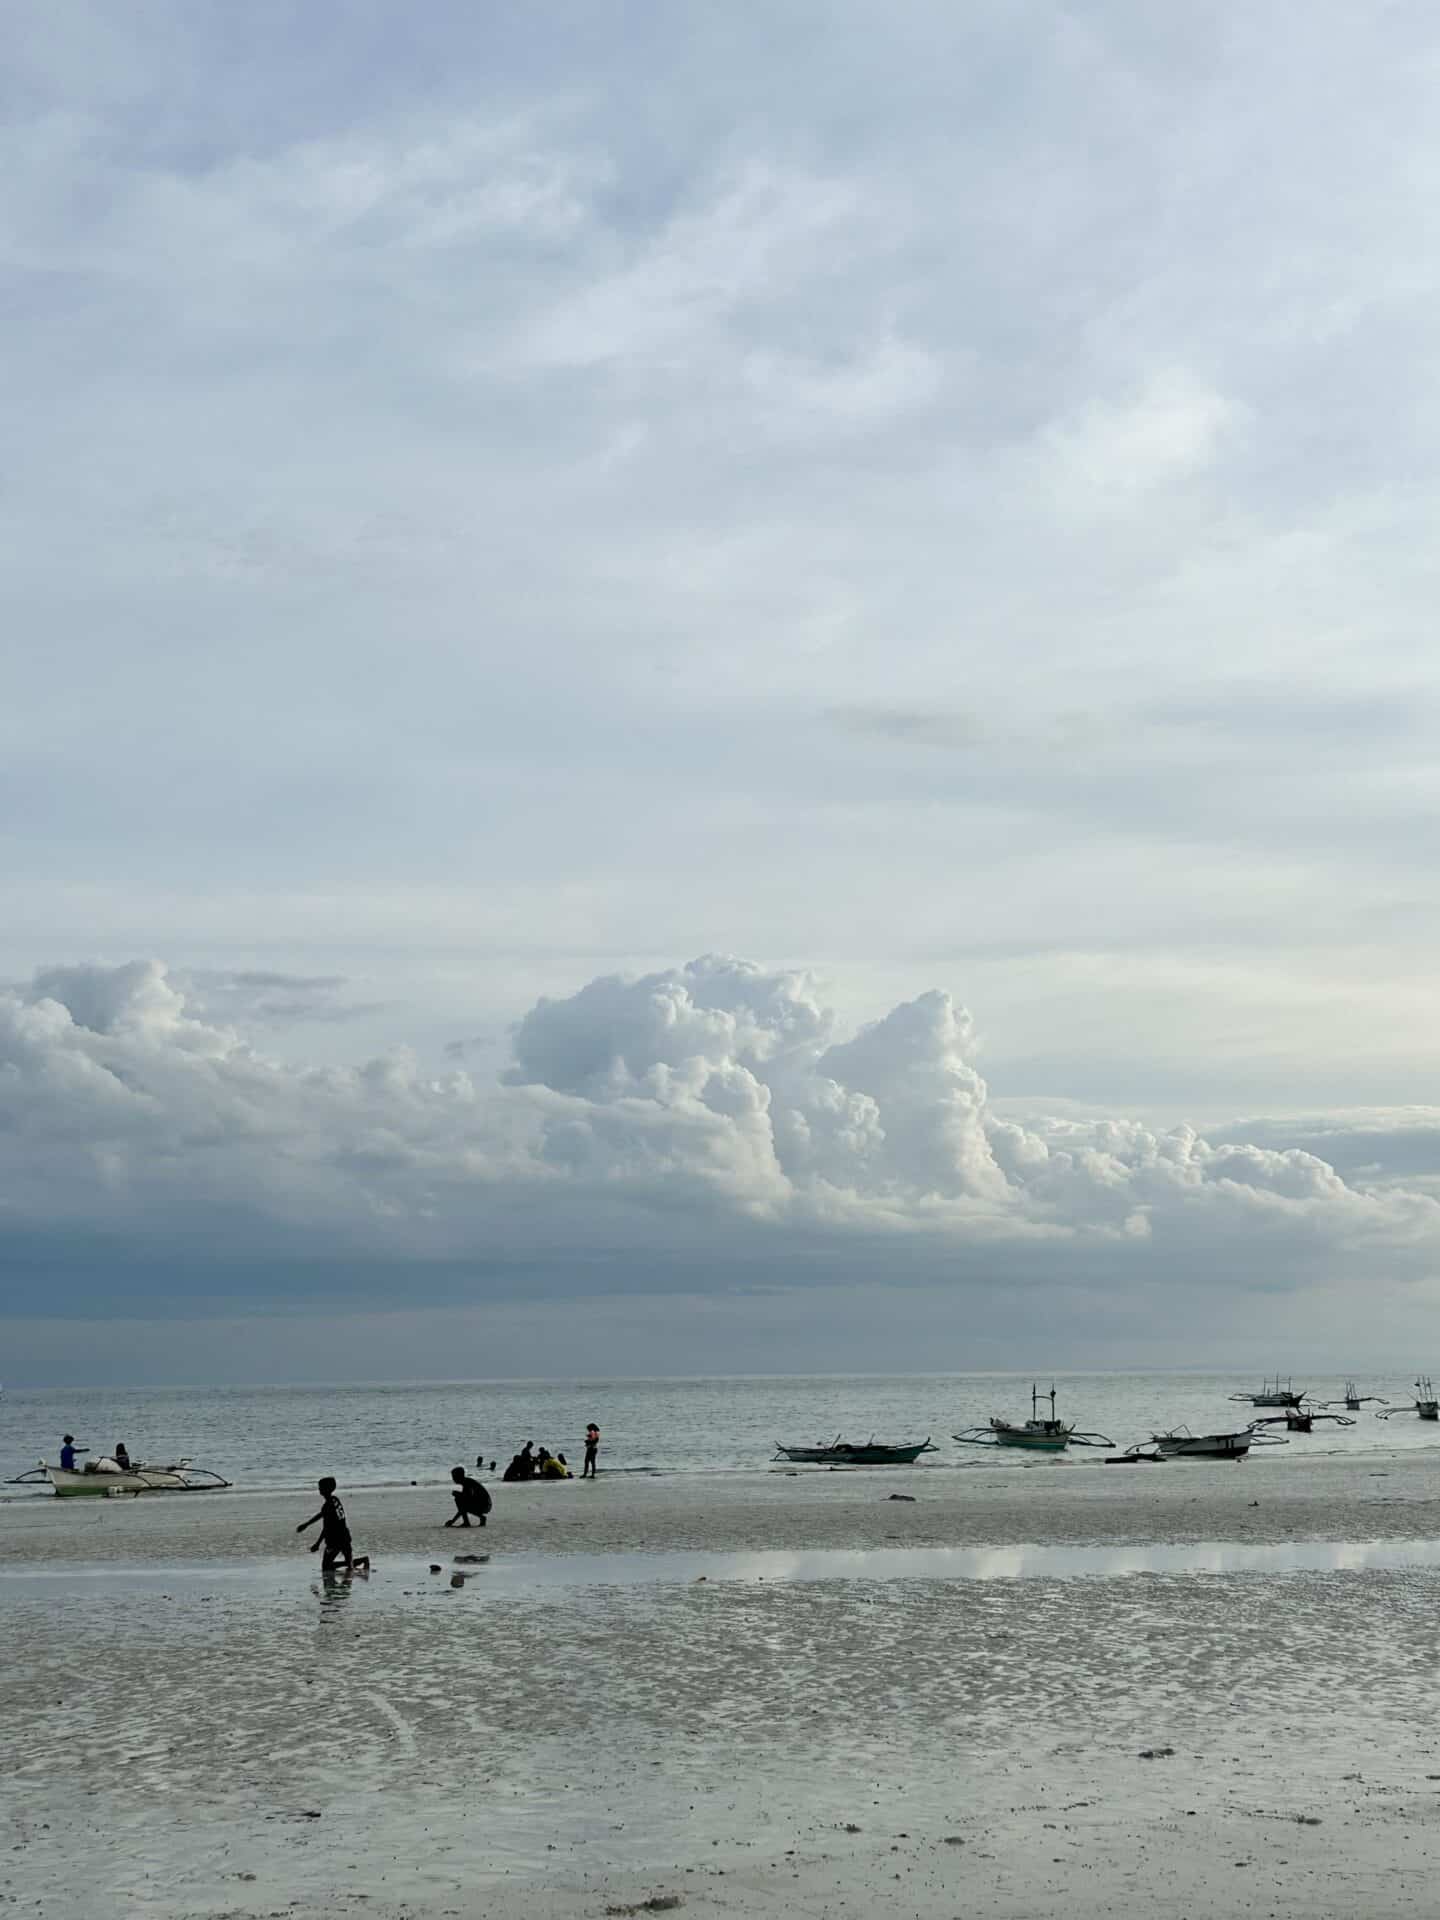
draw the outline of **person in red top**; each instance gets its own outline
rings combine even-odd
[[[581,1478],[596,1477],[598,1448],[600,1443],[600,1431],[597,1424],[592,1421],[586,1428],[584,1461]]]

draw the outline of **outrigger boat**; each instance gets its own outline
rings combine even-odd
[[[842,1466],[869,1465],[913,1465],[921,1454],[937,1450],[929,1437],[919,1443],[895,1445],[878,1443],[872,1438],[866,1443],[850,1443],[837,1436],[833,1442],[810,1447],[792,1446],[777,1442],[775,1458],[797,1463]]]
[[[1388,1406],[1377,1414],[1377,1418],[1387,1418],[1397,1413],[1413,1412],[1423,1421],[1440,1421],[1440,1401],[1430,1376],[1422,1376],[1415,1381],[1416,1400],[1412,1405],[1400,1406]]]
[[[1116,1443],[1099,1433],[1079,1431],[1074,1425],[1061,1422],[1056,1413],[1056,1391],[1053,1384],[1049,1392],[1050,1412],[1048,1418],[1039,1414],[1038,1385],[1032,1383],[1032,1416],[1021,1425],[992,1415],[986,1426],[977,1426],[952,1435],[957,1443],[1016,1447],[1043,1452],[1061,1452],[1071,1445],[1111,1447]]]
[[[1346,1380],[1343,1397],[1339,1400],[1320,1403],[1323,1408],[1342,1404],[1348,1412],[1358,1412],[1363,1404],[1369,1401],[1377,1401],[1383,1405],[1388,1403],[1383,1396],[1361,1395],[1354,1381]]]
[[[1243,1460],[1254,1445],[1284,1445],[1289,1443],[1280,1437],[1259,1434],[1251,1427],[1233,1432],[1196,1435],[1183,1425],[1165,1433],[1152,1435],[1150,1441],[1136,1443],[1123,1454],[1114,1458],[1114,1464],[1133,1460],[1208,1459]],[[1153,1447],[1154,1453],[1144,1452],[1145,1447]]]
[[[1277,1374],[1273,1382],[1266,1378],[1259,1393],[1248,1392],[1232,1394],[1229,1399],[1257,1407],[1276,1408],[1298,1407],[1306,1396],[1307,1389],[1293,1390],[1293,1380],[1287,1380],[1283,1387]]]
[[[1251,1431],[1258,1432],[1262,1429],[1271,1426],[1283,1425],[1288,1432],[1311,1433],[1316,1422],[1329,1422],[1344,1426],[1352,1426],[1356,1424],[1355,1420],[1346,1415],[1314,1411],[1307,1407],[1288,1408],[1284,1413],[1249,1422]]]
[[[123,1468],[111,1457],[105,1456],[70,1471],[41,1461],[35,1469],[16,1477],[9,1483],[17,1485],[50,1483],[57,1497],[120,1495],[170,1491],[209,1491],[227,1489],[233,1484],[207,1469],[194,1468],[187,1459],[168,1464],[135,1463]]]

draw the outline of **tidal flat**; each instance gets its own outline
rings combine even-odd
[[[376,1557],[370,1577],[324,1579],[292,1528],[310,1509],[301,1492],[7,1504],[0,1512],[0,1605],[9,1657],[0,1687],[7,1751],[0,1903],[45,1916],[331,1916],[342,1902],[374,1916],[590,1916],[625,1911],[827,1915],[1428,1914],[1440,1800],[1440,1460],[1413,1454],[1266,1471],[1265,1462],[1114,1469],[601,1478],[597,1485],[499,1487],[489,1528],[445,1531],[443,1487],[371,1489],[349,1500],[357,1547]]]

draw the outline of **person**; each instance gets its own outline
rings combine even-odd
[[[541,1469],[542,1477],[555,1479],[573,1477],[563,1457],[559,1455],[552,1456],[546,1450],[543,1454]]]
[[[598,1449],[600,1442],[600,1431],[597,1424],[593,1421],[587,1425],[585,1437],[585,1454],[581,1477],[596,1477]]]
[[[485,1526],[492,1506],[491,1496],[482,1483],[467,1475],[462,1467],[457,1466],[451,1470],[451,1478],[454,1483],[453,1495],[456,1511],[444,1524],[447,1528],[458,1523],[467,1527],[471,1524],[470,1516],[474,1515],[480,1526]]]
[[[518,1454],[513,1456],[502,1476],[503,1481],[508,1483],[520,1481],[528,1477],[521,1456]]]
[[[60,1456],[60,1466],[63,1471],[76,1471],[76,1457],[77,1449],[72,1434],[66,1433],[63,1437],[63,1441]],[[80,1448],[81,1453],[89,1449]]]
[[[329,1571],[339,1562],[348,1570],[369,1571],[370,1562],[368,1556],[355,1556],[344,1508],[336,1493],[337,1484],[334,1478],[328,1476],[318,1480],[318,1490],[322,1497],[322,1507],[314,1516],[297,1526],[296,1533],[302,1533],[319,1521],[322,1531],[310,1548],[312,1552],[324,1549],[321,1571]]]
[[[123,1471],[130,1471],[131,1461],[126,1447],[123,1441],[116,1443],[113,1452],[113,1457],[118,1467]]]
[[[521,1451],[518,1457],[521,1469],[521,1477],[528,1478],[534,1477],[537,1465],[533,1441],[527,1441]]]

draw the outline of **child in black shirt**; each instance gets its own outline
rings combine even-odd
[[[369,1571],[369,1556],[354,1556],[351,1537],[343,1506],[337,1495],[335,1479],[327,1476],[318,1482],[318,1489],[322,1496],[322,1506],[318,1513],[296,1527],[296,1533],[302,1533],[317,1522],[321,1522],[321,1534],[311,1546],[312,1553],[323,1548],[322,1570],[330,1570],[340,1561],[347,1570]]]

